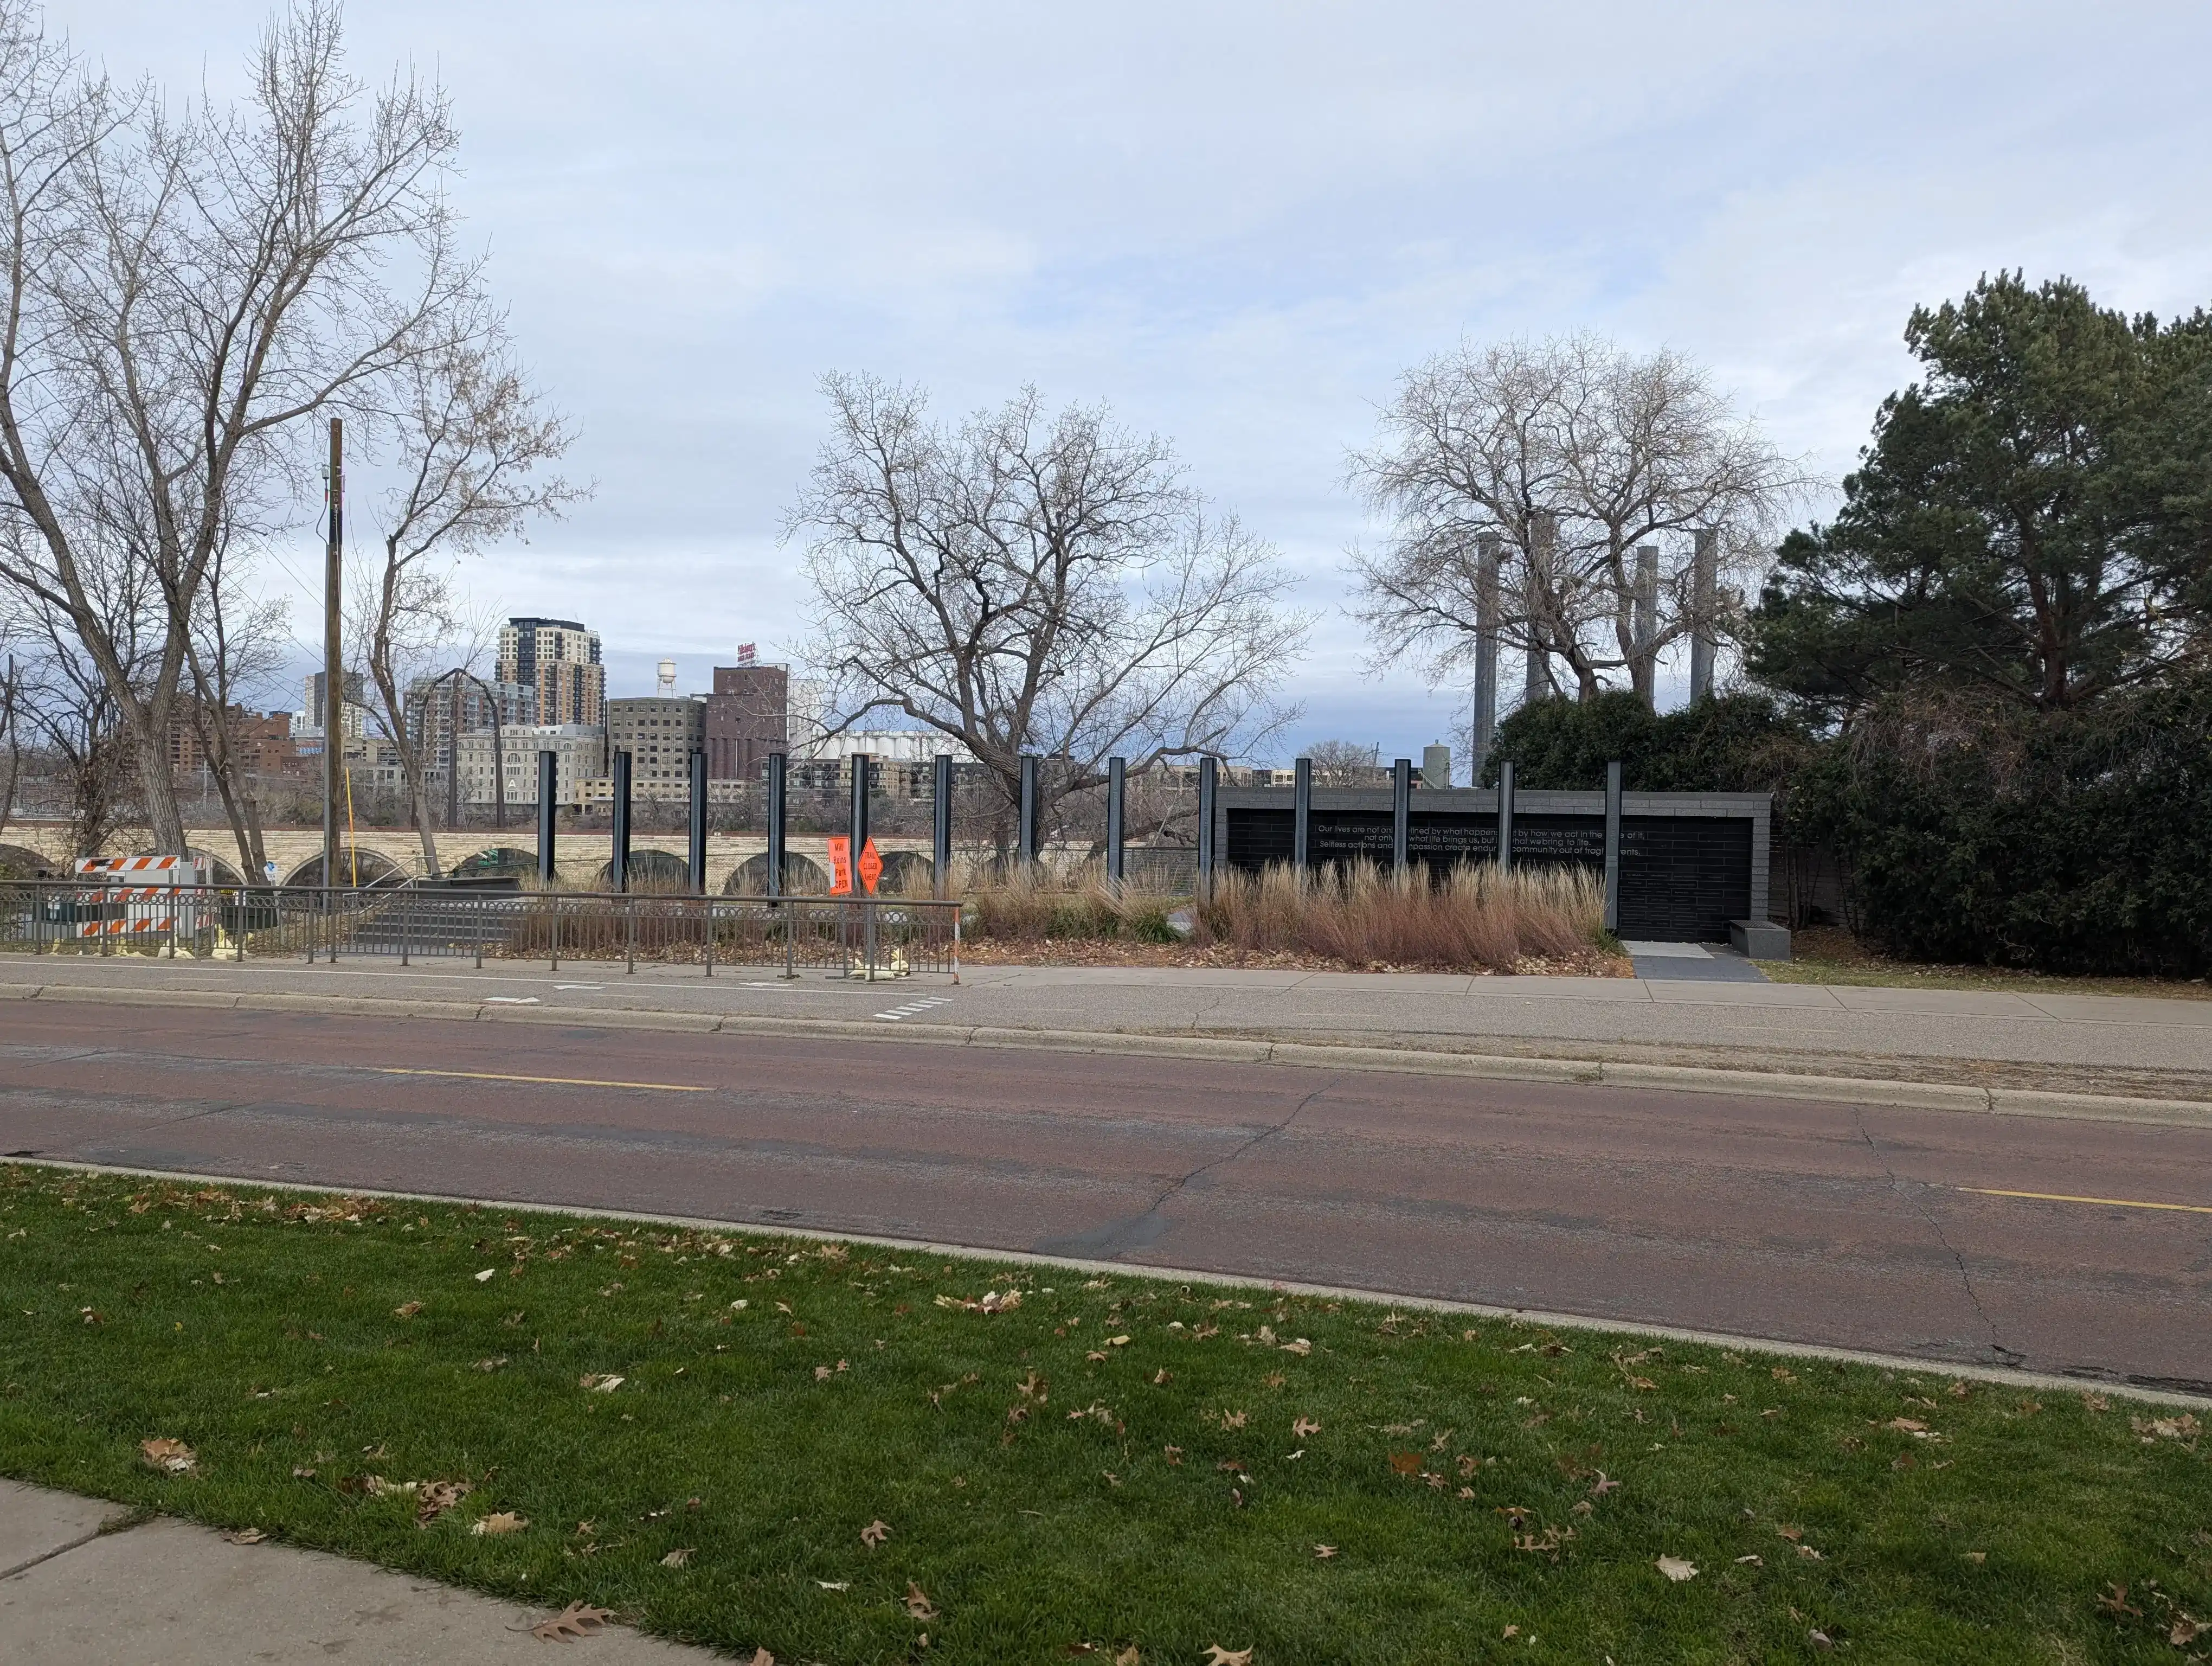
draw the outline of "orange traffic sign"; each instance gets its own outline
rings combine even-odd
[[[842,836],[832,836],[827,840],[828,852],[832,871],[831,895],[851,895],[854,890],[849,838]]]
[[[859,864],[860,876],[866,891],[872,894],[876,892],[884,866],[872,838],[865,842]]]

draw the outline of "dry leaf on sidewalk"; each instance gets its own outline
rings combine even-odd
[[[144,1459],[151,1467],[168,1474],[185,1474],[194,1473],[198,1466],[197,1456],[190,1446],[181,1440],[167,1438],[155,1438],[142,1441],[141,1448]]]
[[[613,1611],[575,1601],[561,1613],[533,1626],[531,1633],[542,1641],[566,1641],[593,1635],[613,1618]]]
[[[239,1545],[251,1545],[264,1542],[268,1535],[259,1528],[250,1528],[226,1533],[222,1536],[229,1542]]]

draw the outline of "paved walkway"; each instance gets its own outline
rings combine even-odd
[[[530,1629],[550,1614],[325,1554],[268,1541],[242,1545],[214,1530],[167,1517],[141,1519],[111,1503],[0,1480],[0,1657],[49,1666],[222,1666],[242,1661],[279,1663],[356,1660],[431,1666],[550,1659],[548,1647]],[[597,1633],[587,1646],[593,1666],[675,1666],[722,1658],[615,1627]]]
[[[201,964],[127,958],[0,956],[0,994],[77,988],[338,995],[586,1014],[629,1011],[831,1018],[902,1024],[1244,1037],[1483,1053],[1885,1075],[2212,1098],[2212,1000],[1660,979],[1389,975],[1197,969],[970,966],[957,985],[939,976],[873,985],[811,973],[787,984],[767,970],[646,965],[627,976],[618,963],[494,963],[479,970],[459,960],[413,965],[364,958],[310,967],[297,963]]]

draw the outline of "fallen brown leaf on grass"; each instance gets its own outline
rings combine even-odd
[[[1560,1529],[1555,1525],[1547,1527],[1540,1535],[1531,1533],[1514,1535],[1512,1541],[1515,1549],[1525,1552],[1552,1554],[1556,1560],[1557,1553],[1566,1542],[1575,1537],[1574,1529]]]
[[[1694,1564],[1686,1560],[1667,1556],[1657,1558],[1655,1565],[1668,1580],[1677,1583],[1685,1582],[1696,1578],[1698,1571]]]
[[[1297,1438],[1303,1439],[1322,1432],[1322,1425],[1318,1421],[1303,1416],[1293,1421],[1291,1431]]]
[[[480,1372],[489,1373],[499,1370],[510,1362],[507,1357],[502,1356],[483,1359],[477,1362],[474,1368]]]
[[[775,1666],[774,1657],[764,1648],[757,1648],[756,1654],[745,1666]]]
[[[1222,1426],[1224,1430],[1242,1429],[1247,1426],[1247,1414],[1242,1410],[1232,1413],[1224,1410],[1220,1415]]]
[[[505,1535],[520,1531],[528,1526],[528,1520],[513,1511],[491,1513],[480,1518],[472,1524],[471,1534],[480,1536]]]
[[[1314,1546],[1314,1552],[1316,1560],[1328,1560],[1336,1557],[1339,1554],[1337,1547],[1318,1543]]]
[[[1298,1338],[1280,1345],[1280,1351],[1287,1352],[1300,1357],[1305,1357],[1310,1354],[1313,1344],[1306,1338]]]
[[[471,1491],[471,1484],[465,1481],[442,1481],[426,1483],[421,1489],[416,1514],[417,1528],[428,1529],[437,1517],[459,1504]]]
[[[1620,1490],[1624,1484],[1620,1481],[1609,1479],[1604,1471],[1599,1469],[1596,1473],[1596,1481],[1591,1490],[1592,1495],[1601,1497],[1614,1490]]]
[[[1216,1644],[1208,1645],[1209,1658],[1205,1666],[1251,1666],[1254,1651],[1251,1647],[1240,1651],[1232,1651]]]
[[[2197,1621],[2185,1613],[2178,1614],[2172,1623],[2168,1637],[2169,1645],[2176,1648],[2185,1647],[2212,1628],[2205,1623]]]
[[[2176,1419],[2144,1419],[2130,1417],[2130,1428],[2148,1444],[2158,1439],[2172,1439],[2180,1441],[2193,1441],[2200,1435],[2201,1428],[2197,1420],[2191,1414],[2185,1413]]]
[[[142,1441],[141,1449],[145,1462],[162,1473],[179,1475],[195,1473],[198,1464],[197,1456],[190,1446],[181,1440],[167,1438],[155,1438]]]
[[[671,1550],[660,1559],[661,1566],[672,1568],[681,1568],[688,1565],[689,1560],[695,1553],[694,1547],[683,1547]]]
[[[1166,1368],[1161,1368],[1157,1372],[1152,1381],[1155,1385],[1166,1385],[1172,1381],[1171,1374]]]
[[[419,1300],[411,1300],[393,1309],[396,1316],[409,1318],[416,1316],[423,1310],[424,1304]]]
[[[860,1536],[863,1543],[872,1549],[885,1541],[890,1535],[890,1530],[887,1524],[880,1519],[876,1519],[861,1530]]]
[[[2127,1587],[2124,1584],[2108,1582],[2106,1592],[2096,1600],[2099,1608],[2117,1617],[2124,1616],[2141,1617],[2142,1610],[2127,1602]]]
[[[1422,1465],[1422,1456],[1417,1451],[1392,1451],[1387,1455],[1393,1473],[1401,1475],[1413,1475],[1420,1471]]]
[[[619,1375],[587,1374],[580,1378],[580,1387],[590,1392],[612,1393],[627,1379]]]
[[[910,1580],[903,1602],[908,1614],[917,1620],[929,1620],[938,1617],[939,1612],[916,1582]]]
[[[580,1602],[573,1602],[560,1613],[532,1627],[532,1635],[540,1640],[562,1642],[594,1635],[613,1618],[612,1611]]]
[[[1133,1645],[1115,1655],[1115,1666],[1140,1666],[1140,1657],[1139,1649]]]

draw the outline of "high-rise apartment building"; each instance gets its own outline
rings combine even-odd
[[[788,751],[789,680],[787,667],[745,662],[741,651],[739,666],[713,668],[713,692],[705,697],[705,747],[709,780],[750,780],[757,778],[769,753]]]
[[[605,722],[605,688],[599,635],[574,621],[525,617],[512,617],[500,632],[497,682],[519,684],[534,690],[537,722],[544,726],[581,725],[597,727]]]

